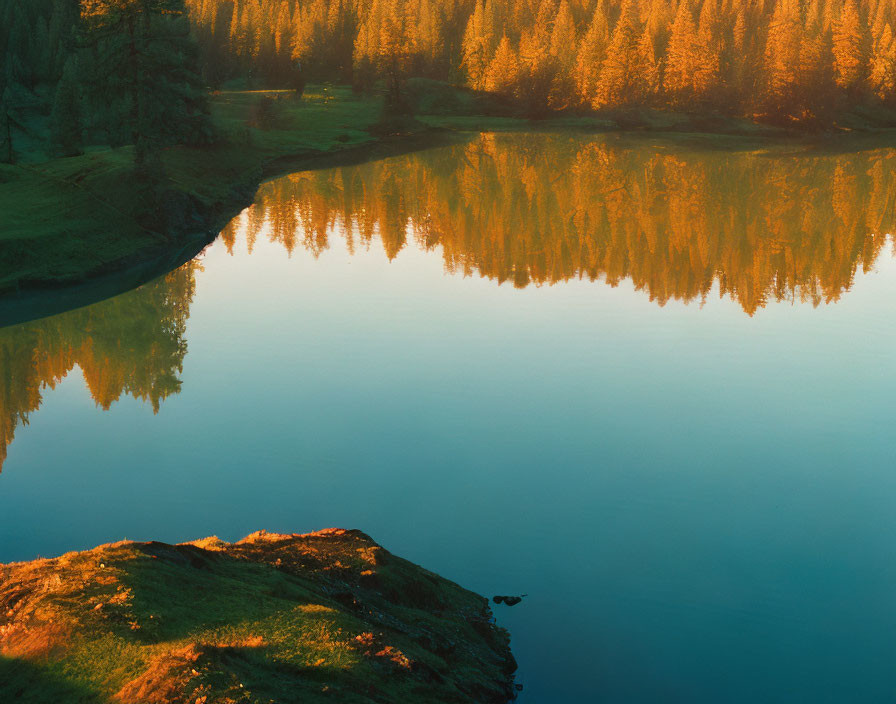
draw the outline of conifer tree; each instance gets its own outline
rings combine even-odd
[[[555,73],[549,96],[549,101],[552,108],[561,109],[567,107],[574,102],[575,90],[573,79],[576,60],[577,32],[573,15],[567,0],[562,0],[554,20],[550,40],[550,54],[555,66]]]
[[[578,100],[585,105],[591,106],[596,96],[601,67],[606,53],[610,38],[607,18],[602,7],[602,3],[598,2],[589,27],[579,46],[575,66],[574,80]]]
[[[854,0],[845,0],[839,18],[834,27],[833,38],[833,49],[835,77],[838,86],[854,97],[863,89],[868,67],[868,32]]]
[[[183,0],[82,0],[82,42],[91,49],[92,62],[87,83],[93,95],[93,104],[102,110],[102,119],[108,125],[126,127],[128,140],[135,148],[135,162],[141,167],[164,146],[173,143],[201,143],[209,138],[209,120],[204,88],[196,70],[197,52],[186,20]]]
[[[752,57],[749,55],[745,7],[740,3],[735,10],[735,16],[732,28],[730,62],[728,80],[740,104],[743,105],[745,92],[750,91],[752,70]]]
[[[834,80],[832,60],[832,39],[830,30],[825,29],[821,13],[816,11],[814,6],[810,4],[800,43],[800,73],[795,98],[803,115],[826,121],[834,102]]]
[[[700,111],[709,105],[730,113],[774,119],[818,120],[828,110],[859,102],[890,100],[892,36],[896,21],[896,0],[177,0],[188,5],[194,33],[201,46],[201,67],[206,80],[215,85],[230,78],[250,78],[255,85],[290,88],[297,80],[350,81],[358,88],[369,89],[384,79],[391,92],[408,76],[423,76],[485,90],[499,84],[507,95],[506,62],[512,51],[517,60],[512,93],[530,115],[575,107],[646,102]],[[56,10],[79,0],[7,0],[0,4],[0,53],[11,43],[20,47],[3,66],[18,88],[29,91],[42,81],[57,82],[69,50],[60,51],[63,13]],[[155,5],[164,0],[84,0],[85,7],[101,2],[120,8]],[[107,103],[133,108],[131,101],[116,87]],[[112,82],[121,84],[120,71],[106,71]],[[505,35],[509,42],[497,53]]]
[[[518,58],[507,36],[505,34],[499,43],[493,59],[490,64],[486,73],[485,84],[485,89],[507,97],[513,97],[517,91],[518,75]]]
[[[698,100],[706,101],[719,96],[722,71],[722,25],[718,0],[704,0],[699,17],[696,40],[693,46],[694,57],[692,81],[693,93]]]
[[[519,49],[520,70],[518,94],[528,115],[532,117],[541,117],[548,112],[550,105],[549,97],[556,77],[556,62],[550,53],[550,44],[549,25],[545,19],[544,24],[536,25],[522,33]],[[542,8],[546,7],[550,0],[543,0]]]
[[[8,84],[0,97],[0,163],[12,164],[15,160],[15,154],[13,146],[12,127],[12,118],[11,114],[12,108],[11,89]]]
[[[577,30],[571,9],[567,0],[562,0],[553,23],[550,40],[550,53],[557,62],[559,70],[570,72],[575,64],[577,40]]]
[[[689,0],[681,0],[671,30],[666,56],[666,65],[664,75],[664,89],[673,102],[685,102],[693,96],[693,78],[697,61],[696,26]]]
[[[72,56],[67,63],[61,79],[57,85],[51,117],[51,148],[57,156],[66,157],[75,156],[82,153],[82,128],[80,98],[78,87],[77,70],[75,60]]]
[[[461,65],[466,72],[469,83],[473,88],[484,88],[485,74],[493,52],[496,32],[493,20],[492,0],[478,0],[474,10],[467,24],[463,40],[463,53]]]
[[[769,29],[766,45],[764,67],[768,108],[774,115],[787,115],[792,113],[799,80],[801,25],[798,0],[777,0]]]
[[[637,81],[637,89],[636,93],[645,104],[650,104],[654,102],[661,88],[661,71],[659,62],[657,58],[653,37],[649,26],[645,27],[637,46],[635,73]]]
[[[882,101],[886,103],[893,103],[896,99],[896,41],[888,21],[884,26],[880,37],[876,43],[872,60],[870,75],[870,84],[875,95]]]

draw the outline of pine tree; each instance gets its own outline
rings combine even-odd
[[[15,160],[15,154],[13,146],[12,127],[12,116],[11,118],[12,104],[11,89],[8,84],[0,97],[0,163],[12,164]]]
[[[567,0],[562,0],[554,20],[550,40],[549,52],[555,67],[555,73],[549,95],[549,103],[553,109],[564,109],[575,102],[574,72],[576,59],[577,31],[571,9]]]
[[[664,89],[673,102],[685,102],[693,97],[693,79],[697,57],[697,29],[690,5],[689,0],[681,0],[672,28],[666,54],[666,65],[664,75]]]
[[[368,91],[372,88],[375,78],[375,68],[372,60],[371,37],[372,31],[368,20],[360,26],[354,45],[353,57],[352,86],[357,91]]]
[[[735,11],[735,17],[731,37],[731,57],[728,80],[742,106],[745,102],[745,94],[751,89],[752,59],[748,51],[747,29],[745,9],[743,5],[738,5]]]
[[[661,73],[651,32],[650,27],[646,25],[637,46],[635,73],[637,81],[637,94],[643,103],[648,104],[653,103],[661,88]]]
[[[834,68],[837,85],[851,95],[856,97],[863,89],[867,74],[869,49],[868,32],[854,0],[845,0],[839,18],[834,27],[833,41]]]
[[[601,66],[605,57],[609,41],[609,32],[607,19],[599,2],[596,8],[590,25],[578,48],[574,74],[574,79],[578,100],[586,105],[592,105],[596,95]]]
[[[101,120],[112,129],[126,129],[129,141],[134,144],[136,165],[141,168],[166,145],[177,143],[197,144],[207,140],[210,134],[208,109],[204,89],[196,69],[198,53],[191,37],[183,0],[82,0],[82,43],[90,48],[92,61],[86,82],[96,106],[101,110]]]
[[[495,37],[495,27],[493,21],[493,12],[491,0],[478,0],[473,13],[467,24],[463,40],[463,53],[461,65],[466,72],[469,84],[474,88],[483,88],[488,64],[493,53]]]
[[[694,63],[692,69],[692,83],[694,96],[699,100],[706,101],[718,97],[722,71],[722,26],[718,0],[704,0],[698,23],[696,41],[693,47],[694,53]]]
[[[794,111],[794,101],[799,83],[800,49],[802,29],[798,0],[777,0],[769,29],[766,45],[764,68],[768,109],[775,115],[788,115]]]
[[[871,87],[877,98],[886,103],[896,102],[896,41],[889,23],[885,23],[880,37],[876,43],[871,65],[870,80]]]
[[[65,157],[75,156],[82,153],[82,129],[80,100],[78,84],[76,63],[73,56],[66,65],[61,79],[57,85],[51,117],[51,148],[56,156]]]
[[[408,19],[399,0],[383,0],[384,4],[379,31],[378,50],[380,71],[387,77],[387,109],[396,113],[405,113],[408,109],[403,94],[403,85],[410,59],[410,44]]]
[[[506,97],[513,97],[517,91],[519,63],[517,55],[508,38],[505,34],[499,43],[494,57],[487,70],[485,80],[485,88]]]
[[[519,48],[520,72],[518,93],[529,116],[538,118],[546,114],[551,108],[550,94],[557,74],[557,63],[550,51],[550,36],[551,20],[554,13],[552,0],[542,0],[532,27],[526,29],[521,36]]]
[[[617,22],[600,74],[594,102],[595,107],[638,104],[643,98],[639,90],[641,86],[641,77],[638,73],[639,63],[639,38],[636,8],[633,0],[627,0],[623,6],[622,14]]]
[[[557,60],[560,70],[571,72],[575,63],[577,40],[577,33],[574,19],[568,1],[562,0],[554,20],[550,41],[550,54]]]
[[[372,88],[382,78],[392,88],[409,76],[424,76],[483,89],[496,85],[495,71],[513,51],[518,60],[513,93],[530,114],[574,107],[646,101],[696,110],[707,103],[731,113],[782,119],[813,119],[844,101],[881,100],[890,95],[891,36],[896,25],[896,0],[178,0],[188,4],[194,33],[202,48],[200,65],[208,82],[216,85],[229,78],[248,76],[273,87],[291,86],[295,79],[351,81],[357,88]],[[0,53],[10,44],[17,46],[3,66],[19,90],[30,91],[38,82],[59,80],[68,53],[59,8],[78,5],[78,0],[7,0],[0,4]],[[129,7],[152,7],[169,0],[83,0],[84,7],[106,4],[119,14]],[[116,87],[109,102],[134,107]],[[108,71],[112,84],[121,84],[123,71]],[[607,52],[612,41],[623,53]],[[497,52],[505,35],[509,43]]]
[[[835,86],[832,61],[832,45],[831,30],[825,30],[822,15],[810,5],[800,44],[800,73],[796,90],[795,101],[801,103],[800,107],[804,115],[827,122],[835,100],[834,92]]]

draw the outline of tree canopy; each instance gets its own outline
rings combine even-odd
[[[285,85],[297,59],[311,79],[350,82],[363,88],[396,71],[497,92],[532,107],[534,111],[635,105],[711,110],[776,120],[821,119],[833,106],[878,101],[896,104],[896,0],[451,0],[187,0],[203,57],[203,69],[212,84],[242,75]]]

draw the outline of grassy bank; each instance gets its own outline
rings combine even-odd
[[[216,216],[226,217],[245,203],[273,160],[286,156],[307,157],[355,148],[377,140],[370,130],[378,122],[381,108],[378,97],[359,98],[343,88],[313,88],[299,101],[287,94],[269,93],[271,110],[260,111],[259,105],[264,95],[255,92],[223,93],[212,96],[212,111],[221,137],[218,145],[202,149],[171,148],[161,156],[169,180],[161,197],[134,177],[131,148],[93,149],[78,157],[0,167],[0,212],[4,213],[0,235],[0,290],[73,283],[133,263],[153,252],[163,250],[188,234],[207,238],[218,224]]]
[[[0,700],[28,703],[63,702],[74,704],[114,701],[124,704],[318,702],[367,703],[384,702],[506,702],[511,698],[513,663],[506,632],[492,624],[487,600],[389,553],[358,531],[333,530],[299,536],[258,533],[232,545],[213,538],[177,546],[158,543],[120,543],[55,559],[0,566]]]

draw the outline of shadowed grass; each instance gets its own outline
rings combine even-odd
[[[132,148],[90,149],[83,156],[0,167],[0,290],[28,286],[68,284],[133,263],[151,251],[165,248],[189,233],[211,239],[217,226],[216,216],[226,215],[252,194],[270,160],[285,156],[310,156],[344,150],[376,141],[368,129],[378,121],[382,109],[379,96],[355,97],[348,88],[312,87],[300,101],[290,92],[219,93],[212,97],[212,113],[221,138],[217,145],[201,149],[181,147],[166,150],[162,156],[167,179],[163,194],[146,186],[134,175]],[[267,97],[274,106],[272,124],[258,124],[254,118],[259,102]]]

